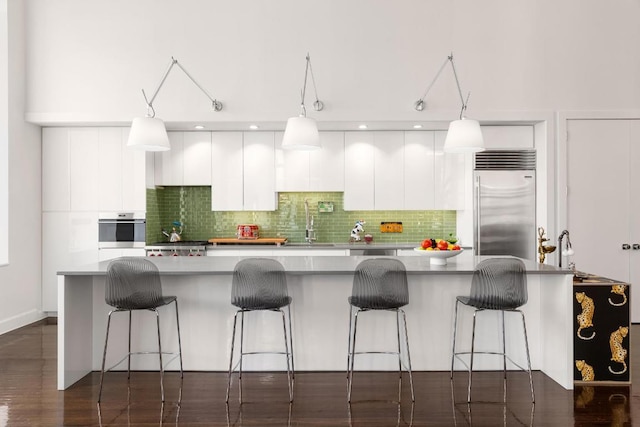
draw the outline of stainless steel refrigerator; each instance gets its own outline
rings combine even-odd
[[[489,150],[475,154],[474,169],[474,254],[479,255],[511,255],[527,259],[536,260],[536,243],[536,150]]]

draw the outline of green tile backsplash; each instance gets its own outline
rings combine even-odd
[[[184,186],[182,187],[167,187],[147,190],[147,243],[166,241],[166,237],[161,234],[162,227],[170,232],[173,221],[181,221],[184,225],[183,240],[206,240],[210,238],[234,237],[237,224],[259,224],[261,237],[287,237],[290,242],[304,242],[305,230],[305,220],[304,199],[308,199],[310,213],[314,218],[317,242],[347,243],[351,230],[357,220],[365,220],[365,232],[374,236],[374,242],[418,242],[428,236],[438,238],[456,234],[456,211],[343,211],[343,193],[337,192],[312,193],[308,192],[289,192],[279,193],[278,210],[269,212],[247,211],[230,212],[222,211],[211,211],[211,188],[207,186]],[[380,233],[380,222],[398,221],[403,223],[403,233]],[[334,208],[333,212],[318,212],[318,205],[320,201],[333,203]]]

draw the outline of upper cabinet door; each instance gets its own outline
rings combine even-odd
[[[404,131],[383,131],[374,133],[375,154],[374,161],[374,208],[377,210],[404,210]]]
[[[211,132],[184,132],[183,143],[183,185],[187,185],[196,186],[196,185],[207,186],[211,185]]]
[[[211,171],[212,211],[240,211],[244,209],[243,151],[243,132],[212,132],[211,136],[212,140],[211,149]]]
[[[435,203],[435,196],[434,192],[435,186],[435,132],[433,131],[406,131],[404,137],[404,208],[407,210],[430,210],[434,209]]]
[[[471,185],[469,179],[471,175],[470,168],[471,161],[470,158],[471,154],[448,153],[444,153],[443,149],[446,136],[446,131],[435,131],[435,159],[434,168],[435,172],[434,193],[434,208],[441,210],[465,210],[465,192],[467,184]]]
[[[277,197],[275,187],[275,137],[274,132],[247,132],[244,134],[243,155],[244,183],[244,210],[269,211],[276,210],[277,206]]]
[[[309,152],[309,191],[343,192],[345,188],[345,151],[344,132],[320,132],[320,137],[322,145],[322,149]]]
[[[275,162],[276,184],[276,190],[285,192],[302,191],[310,191],[310,151],[286,150],[282,149],[282,144],[283,132],[275,132]]]
[[[99,206],[99,211],[119,211],[123,209],[122,196],[122,190],[124,182],[123,172],[125,169],[123,163],[123,155],[122,132],[121,128],[99,128],[99,167],[98,172],[99,185],[98,190],[100,195]]]
[[[375,155],[374,132],[345,132],[345,173],[344,206],[344,210],[375,210],[374,199],[374,175]]]
[[[184,136],[184,132],[168,132],[171,149],[167,151],[158,152],[154,153],[155,179],[155,185],[162,186],[183,185],[184,181],[184,162],[183,158]]]
[[[501,125],[503,126],[482,126],[481,128],[486,149],[530,149],[534,147],[534,129],[533,125],[510,126]]]
[[[135,211],[146,211],[146,151],[134,149],[127,147],[129,132],[129,128],[121,128],[122,137],[121,141],[122,161],[122,185],[121,189],[122,195],[122,210],[126,212]]]
[[[68,129],[62,128],[44,128],[42,132],[42,199],[43,211],[68,211],[70,208],[70,176],[69,153],[69,144]]]
[[[69,129],[70,177],[70,211],[99,211],[99,186],[99,141],[100,137],[98,128]]]

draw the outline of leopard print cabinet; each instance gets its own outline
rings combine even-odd
[[[611,333],[609,341],[611,352],[611,358],[610,360],[623,365],[623,369],[619,371],[615,371],[609,366],[608,368],[611,373],[616,374],[624,374],[627,370],[627,366],[626,359],[628,351],[622,345],[624,339],[628,334],[628,327],[624,326],[620,326],[617,330]]]
[[[595,381],[595,373],[594,369],[591,365],[587,364],[585,360],[576,360],[575,363],[576,367],[582,376],[582,381]]]
[[[622,301],[617,303],[613,302],[610,297],[608,300],[609,302],[612,306],[622,306],[626,304],[627,302],[627,297],[625,291],[628,285],[624,284],[616,284],[611,286],[611,293],[622,296]]]
[[[593,327],[593,318],[595,310],[595,306],[592,298],[588,297],[585,292],[576,292],[575,295],[576,300],[581,304],[582,311],[577,317],[579,327],[576,333],[578,337],[583,340],[592,340],[595,336],[595,331],[592,331],[591,335],[587,337],[582,335],[581,332],[583,329]]]

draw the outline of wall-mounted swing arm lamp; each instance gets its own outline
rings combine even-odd
[[[466,100],[464,99],[458,78],[453,58],[453,53],[447,57],[421,99],[415,102],[414,107],[417,111],[423,111],[425,107],[425,98],[441,74],[448,63],[450,63],[455,79],[461,102],[461,109],[459,119],[451,122],[446,137],[444,147],[445,152],[463,153],[468,152],[478,152],[484,150],[484,143],[479,122],[475,120],[468,119],[463,116],[467,108],[470,92],[467,96]]]
[[[127,144],[129,147],[146,151],[165,151],[170,150],[170,145],[166,129],[164,123],[161,119],[155,117],[155,110],[153,106],[154,101],[173,67],[177,65],[202,92],[211,100],[213,110],[217,112],[222,110],[223,106],[221,102],[212,98],[210,94],[196,81],[176,59],[172,57],[171,62],[161,80],[157,88],[149,100],[143,88],[142,91],[147,107],[147,113],[145,117],[138,117],[133,119]]]
[[[318,99],[317,91],[309,54],[306,55],[306,66],[303,87],[301,91],[301,114],[297,117],[292,117],[288,119],[285,130],[282,143],[282,148],[292,150],[313,150],[321,148],[321,144],[318,130],[316,120],[306,116],[305,97],[308,73],[311,72],[311,76],[316,100],[313,104],[314,111],[321,111],[325,105]]]

